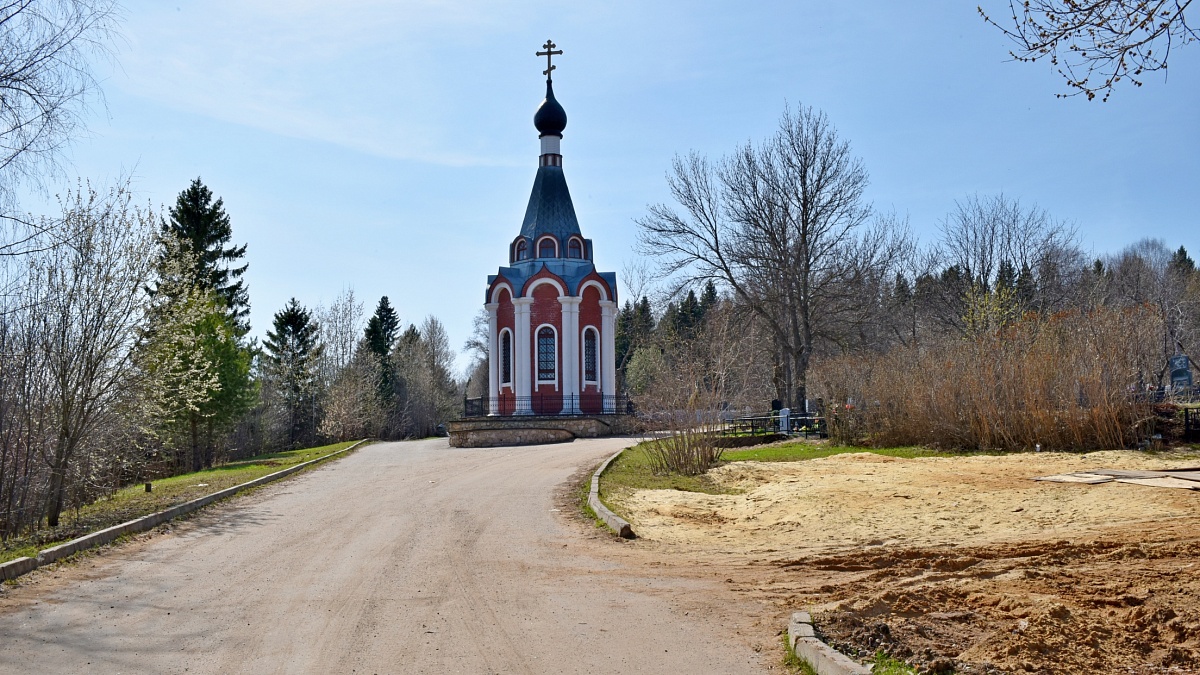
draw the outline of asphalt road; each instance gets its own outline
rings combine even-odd
[[[756,653],[718,611],[695,611],[718,594],[713,580],[660,574],[634,557],[609,554],[623,545],[595,535],[560,511],[553,494],[580,466],[592,465],[629,441],[602,438],[559,445],[492,449],[453,449],[442,440],[370,445],[343,459],[215,507],[170,532],[120,546],[79,564],[46,570],[0,597],[0,673],[758,673],[774,658]]]

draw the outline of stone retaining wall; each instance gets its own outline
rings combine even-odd
[[[596,415],[575,417],[537,416],[488,417],[455,420],[447,424],[450,445],[454,447],[489,447],[553,443],[570,441],[576,438],[587,438],[632,433],[634,418],[628,415]]]

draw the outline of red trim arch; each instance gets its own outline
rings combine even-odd
[[[537,282],[544,279],[552,280],[560,290],[560,295],[565,294],[568,287],[566,283],[561,277],[554,273],[543,267],[539,272],[529,278],[522,287],[520,291],[519,297],[528,297],[533,286]]]

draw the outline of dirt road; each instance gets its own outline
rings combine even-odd
[[[167,533],[124,545],[71,567],[54,568],[0,594],[0,672],[319,673],[760,673],[779,658],[775,644],[755,653],[744,624],[748,611],[728,604],[728,592],[709,575],[656,573],[652,563],[568,517],[554,490],[580,467],[594,464],[626,442],[616,438],[549,446],[494,449],[452,449],[442,440],[371,445],[340,461],[219,506]]]

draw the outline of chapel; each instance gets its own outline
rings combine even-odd
[[[564,175],[561,145],[568,117],[553,92],[551,58],[561,53],[549,40],[537,54],[547,58],[546,93],[532,120],[540,138],[540,155],[532,189],[520,231],[508,246],[507,264],[488,277],[485,303],[489,320],[489,390],[486,413],[491,416],[530,415],[582,415],[612,413],[616,404],[615,329],[617,290],[615,273],[598,272],[593,262],[593,242],[582,235]]]

